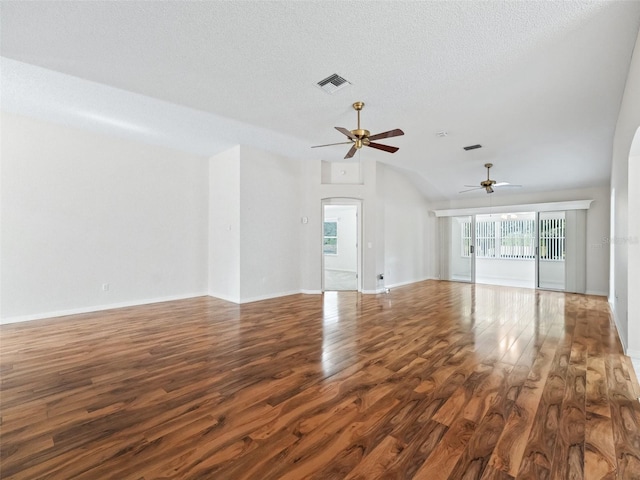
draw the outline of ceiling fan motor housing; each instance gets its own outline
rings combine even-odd
[[[355,143],[355,147],[358,149],[362,148],[363,145],[368,145],[369,143],[368,136],[369,138],[370,133],[368,130],[362,129],[355,129],[357,130],[352,130],[351,132],[356,138]]]
[[[358,129],[354,130],[351,130],[351,132],[354,136],[359,137],[361,138],[370,136],[370,132],[368,130],[362,129]]]

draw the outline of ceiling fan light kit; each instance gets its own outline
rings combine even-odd
[[[345,159],[352,158],[358,150],[365,146],[377,149],[391,153],[395,153],[400,148],[372,142],[374,140],[394,137],[404,135],[403,131],[399,129],[392,130],[373,135],[371,135],[369,130],[362,129],[360,125],[360,112],[364,106],[364,102],[359,101],[352,104],[352,106],[357,113],[357,129],[351,130],[341,127],[334,128],[350,139],[349,141],[330,144],[312,146],[311,148],[315,148],[343,144],[352,144],[352,146],[345,156]]]

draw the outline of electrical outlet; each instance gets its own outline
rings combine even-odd
[[[110,284],[108,283],[103,283],[102,286],[102,291],[104,292],[108,292],[110,289]]]

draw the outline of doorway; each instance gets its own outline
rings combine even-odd
[[[564,291],[566,272],[565,266],[566,250],[566,216],[564,210],[553,212],[520,212],[455,216],[443,219],[441,223],[442,241],[442,249],[441,278],[455,281]]]
[[[566,211],[557,211],[555,212],[540,212],[538,215],[538,258],[537,280],[536,285],[538,288],[550,290],[565,290],[566,278]]]
[[[476,215],[476,283],[531,288],[536,288],[536,212],[512,212],[499,214]]]
[[[360,228],[359,221],[359,202],[342,199],[323,200],[322,262],[323,266],[323,291],[355,291],[360,290],[359,277],[360,262],[359,245]]]

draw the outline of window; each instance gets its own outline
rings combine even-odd
[[[323,242],[323,253],[328,254],[337,255],[337,221],[334,220],[324,221]]]
[[[476,256],[484,258],[494,258],[496,254],[495,222],[486,221],[476,222]],[[466,257],[470,257],[471,235],[471,222],[465,222],[461,224],[462,250],[461,256]]]
[[[476,257],[481,258],[526,259],[535,259],[535,220],[527,220],[502,218],[494,221],[476,221]],[[471,222],[461,223],[461,256],[469,257],[471,253]],[[557,252],[560,247],[560,238],[558,238],[552,246],[552,240],[549,241],[549,252]],[[564,248],[564,237],[562,237],[562,248]],[[564,228],[561,233],[564,235]]]
[[[563,261],[565,258],[565,218],[551,218],[540,220],[540,260]]]
[[[462,222],[461,225],[461,257],[469,257],[471,253],[471,222]]]
[[[477,257],[488,258],[495,258],[496,254],[495,245],[496,247],[495,228],[496,222],[481,221],[476,223],[476,253]]]
[[[535,224],[534,220],[502,220],[500,224],[501,235],[500,258],[519,259],[526,259],[535,258]]]

